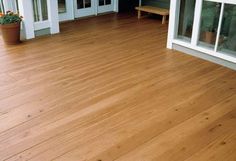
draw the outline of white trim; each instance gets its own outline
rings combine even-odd
[[[50,32],[51,34],[55,34],[60,32],[59,27],[59,21],[58,6],[58,0],[47,0],[48,14],[48,19],[50,23]]]
[[[47,28],[50,28],[50,23],[47,19],[46,21],[35,22],[34,25],[34,29],[35,31]]]
[[[59,13],[59,21],[63,21],[72,20],[74,19],[74,4],[73,0],[65,0],[66,6],[66,12],[64,13]]]
[[[23,25],[24,37],[27,39],[31,39],[35,37],[34,28],[34,24],[33,9],[33,5],[32,0],[19,0],[18,2],[20,15],[24,17],[23,20]]]
[[[201,22],[201,16],[202,8],[203,0],[196,0],[195,10],[194,15],[193,32],[192,33],[191,44],[193,45],[197,45],[199,37],[200,28]]]
[[[109,12],[114,11],[115,4],[114,0],[111,0],[111,4],[106,5],[105,2],[105,0],[104,1],[104,5],[100,6],[99,5],[98,1],[94,1],[98,3],[95,4],[96,7],[97,5],[96,10],[95,12],[96,14]]]
[[[184,46],[182,47],[187,47],[187,48],[202,52],[203,53],[219,58],[226,60],[233,63],[236,63],[236,57],[229,55],[228,55],[225,53],[220,52],[216,52],[212,50],[202,47],[198,46],[192,46],[190,43],[184,42],[180,40],[175,39],[174,41],[173,39],[173,43],[179,45]]]
[[[224,3],[222,3],[221,8],[220,15],[219,19],[217,32],[216,41],[214,49],[215,53],[217,51],[219,43],[219,38],[220,36],[222,23],[224,11]]]
[[[208,1],[221,3],[233,4],[236,4],[236,0],[205,0]]]
[[[178,13],[179,8],[177,0],[171,0],[170,3],[170,11],[169,20],[168,33],[167,48],[172,49],[173,45],[172,43],[176,33],[175,32],[178,22],[176,13]]]
[[[114,0],[114,10],[112,11],[116,12],[119,12],[119,0]]]

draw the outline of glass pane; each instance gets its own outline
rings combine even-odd
[[[209,48],[214,48],[215,45],[217,32],[219,20],[221,7],[221,3],[212,2],[208,1],[203,1],[203,4],[201,16],[201,21],[200,32],[199,45]]]
[[[224,11],[222,24],[221,29],[221,33],[219,39],[219,45],[218,50],[225,52],[230,53],[236,56],[236,5],[226,4],[225,5]]]
[[[77,0],[77,9],[81,9],[84,8],[84,1],[82,0]]]
[[[33,6],[34,14],[34,18],[35,22],[46,20],[48,20],[48,13],[47,4],[47,0],[33,0]],[[40,7],[41,5],[41,9]]]
[[[40,20],[38,8],[38,1],[37,0],[33,0],[33,4],[34,16],[34,21],[36,22]]]
[[[47,0],[41,0],[42,14],[42,19],[44,20],[48,20],[48,13],[47,4]]]
[[[179,19],[178,34],[177,38],[187,40],[185,41],[190,41],[190,40],[192,36],[193,23],[194,17],[194,13],[196,0],[181,0],[180,3],[180,12]]]
[[[66,9],[66,0],[58,0],[58,12],[61,13],[66,13],[67,12]]]
[[[87,8],[91,7],[91,0],[84,0],[85,2],[85,8]]]
[[[111,0],[105,0],[106,4],[106,5],[110,5],[111,4]]]
[[[105,5],[105,0],[99,0],[99,6],[101,6]]]
[[[77,9],[90,8],[91,6],[91,0],[77,0]]]
[[[4,13],[4,10],[3,3],[4,2],[0,1],[0,13]]]

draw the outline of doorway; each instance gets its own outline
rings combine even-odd
[[[59,19],[60,21],[73,20],[73,19],[83,17],[95,15],[102,13],[110,12],[114,11],[117,12],[118,10],[118,0],[72,0],[58,0],[58,5]]]

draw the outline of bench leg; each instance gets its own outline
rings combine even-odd
[[[138,19],[142,18],[141,17],[141,12],[142,11],[138,10]]]
[[[162,24],[165,24],[166,20],[166,16],[163,16],[162,19]]]

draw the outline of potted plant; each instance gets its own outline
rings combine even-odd
[[[22,17],[17,14],[14,13],[10,11],[7,11],[6,14],[1,13],[0,16],[0,27],[3,39],[5,43],[10,45],[12,44],[16,44],[20,43],[20,26],[22,19]]]
[[[215,24],[216,10],[215,6],[210,3],[204,8],[203,7],[202,14],[201,28],[202,34],[202,40],[205,42],[212,44],[215,42],[216,34],[215,32],[216,30]]]

